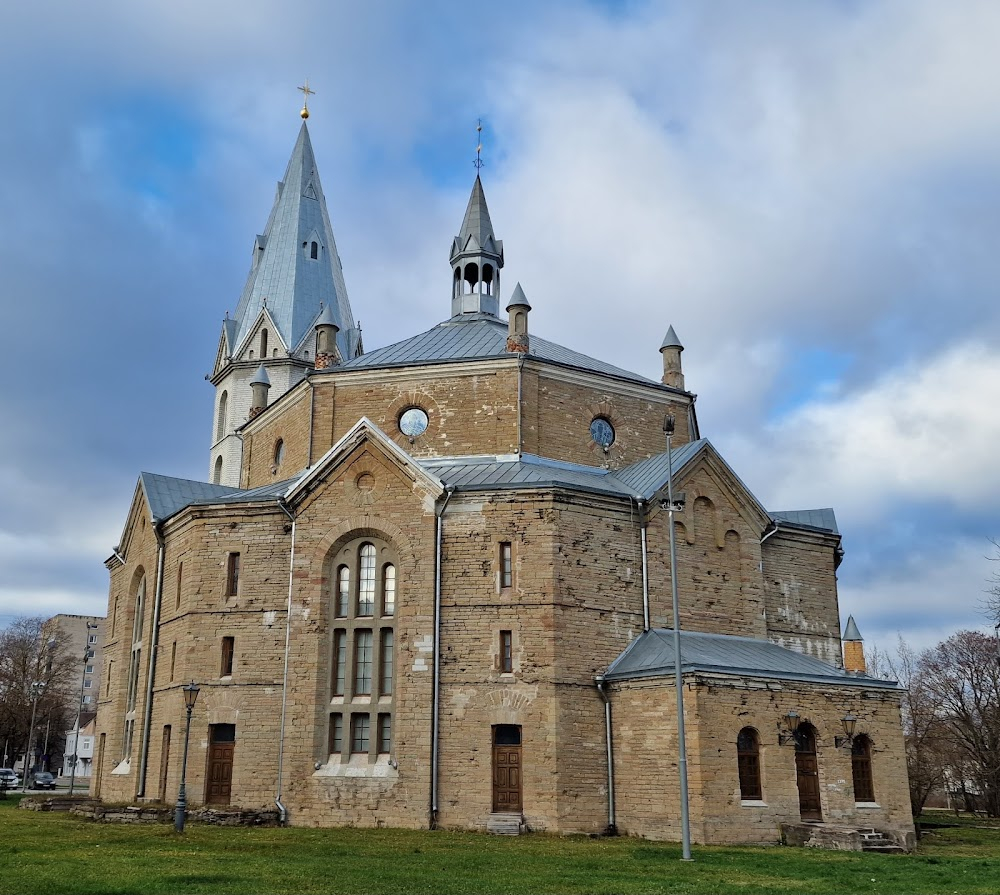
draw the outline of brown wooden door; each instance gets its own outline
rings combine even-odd
[[[493,730],[492,773],[492,808],[493,812],[512,813],[520,813],[522,809],[522,760],[520,727],[515,725],[497,725]]]
[[[802,725],[796,733],[796,748],[795,755],[796,777],[799,796],[800,814],[803,820],[822,820],[817,756],[814,730],[808,725]]]
[[[206,804],[217,804],[228,805],[231,799],[232,779],[235,739],[235,725],[218,724],[211,727],[207,774],[206,797]]]

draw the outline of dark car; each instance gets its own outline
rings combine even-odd
[[[54,776],[48,772],[42,771],[33,773],[32,784],[32,788],[37,789],[49,789],[54,790],[56,785]]]

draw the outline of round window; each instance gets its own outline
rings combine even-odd
[[[590,433],[593,440],[599,445],[605,448],[609,447],[615,442],[615,431],[610,421],[603,417],[595,417],[590,426]]]
[[[428,417],[426,412],[422,409],[418,407],[411,407],[401,414],[398,425],[402,433],[412,438],[421,435],[426,431],[428,424]]]

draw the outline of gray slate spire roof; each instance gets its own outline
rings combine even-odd
[[[508,310],[515,307],[524,307],[530,309],[531,307],[519,282],[516,285],[510,300],[506,306]]]
[[[853,615],[850,615],[844,630],[842,640],[847,641],[864,641],[853,618]]]
[[[502,244],[496,241],[480,177],[477,175],[465,214],[461,230],[453,246],[452,257],[465,250],[475,251],[479,249],[496,254],[502,254]],[[470,244],[470,237],[475,240],[475,244]]]
[[[677,336],[673,326],[671,324],[662,343],[660,350],[668,348],[679,348],[683,351],[683,346]]]
[[[261,364],[253,377],[250,381],[251,384],[262,384],[270,387],[271,383],[268,375],[263,364]]]
[[[307,126],[303,123],[263,234],[255,241],[254,261],[233,320],[230,350],[234,353],[246,338],[265,304],[286,346],[293,351],[311,332],[322,305],[330,307],[340,329],[338,343],[343,357],[351,357],[357,341],[353,316]],[[318,258],[311,259],[310,245],[313,240],[319,244]]]

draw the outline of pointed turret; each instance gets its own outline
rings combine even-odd
[[[504,265],[502,242],[495,237],[481,180],[477,174],[459,235],[453,241],[450,256],[453,275],[452,316],[466,313],[485,313],[498,316],[499,271]]]
[[[337,338],[338,327],[329,306],[325,306],[322,311],[315,326],[316,336],[316,344],[315,365],[316,369],[323,369],[340,364],[341,360],[337,346]]]
[[[528,320],[528,314],[531,309],[520,283],[517,283],[511,298],[506,308],[509,314],[506,350],[512,353],[527,353],[529,349]]]
[[[349,359],[361,353],[360,329],[355,324],[307,126],[303,121],[282,181],[278,184],[275,200],[263,232],[254,238],[249,274],[234,315],[225,321],[214,370],[210,378],[217,391],[216,415],[210,459],[213,479],[224,485],[239,486],[243,444],[235,431],[262,410],[250,393],[266,392],[259,381],[254,385],[250,379],[261,366],[278,396],[303,379],[314,367],[318,324],[323,316],[324,334],[333,338],[325,345],[327,358]]]
[[[684,379],[681,361],[681,353],[684,349],[671,324],[660,348],[663,361],[663,373],[661,381],[666,385],[680,389],[684,389]]]
[[[250,381],[252,396],[249,418],[252,419],[261,413],[267,406],[267,400],[268,392],[271,387],[271,383],[267,373],[263,364],[261,364],[253,378]]]
[[[843,632],[842,641],[845,670],[862,674],[866,674],[866,660],[864,650],[863,639],[851,614]]]

